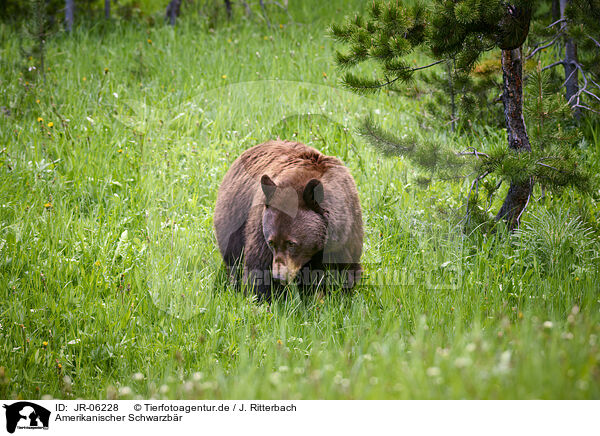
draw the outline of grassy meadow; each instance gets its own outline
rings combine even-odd
[[[289,15],[271,6],[269,27],[256,15],[246,20],[238,9],[232,22],[185,13],[174,28],[164,24],[158,6],[131,20],[81,22],[70,35],[59,30],[47,39],[43,77],[21,50],[26,41],[18,26],[0,23],[0,362],[0,398],[25,398],[372,399],[575,399],[600,397],[600,284],[599,206],[596,200],[568,191],[529,203],[519,235],[509,235],[499,226],[492,231],[462,225],[470,181],[434,182],[424,189],[418,182],[419,175],[405,160],[382,157],[354,132],[359,119],[371,112],[398,132],[421,129],[414,115],[429,110],[427,94],[417,99],[384,93],[369,97],[354,95],[340,86],[327,26],[365,3],[290,1]],[[301,296],[292,286],[286,296],[267,305],[235,291],[226,279],[212,229],[212,214],[220,181],[235,158],[246,148],[278,136],[303,142],[342,159],[355,177],[363,209],[365,278],[352,294]],[[600,125],[584,121],[586,136],[583,153],[596,168],[600,152]],[[479,134],[462,137],[466,147],[475,140],[481,150],[506,142],[504,131],[482,127]],[[502,196],[490,208],[497,212]]]

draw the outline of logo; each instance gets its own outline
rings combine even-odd
[[[50,416],[51,412],[43,407],[31,402],[22,401],[7,405],[2,405],[6,410],[6,428],[9,433],[14,433],[16,428],[23,429],[48,429]]]

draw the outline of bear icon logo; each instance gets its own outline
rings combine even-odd
[[[9,433],[14,433],[17,427],[29,429],[48,429],[49,425],[49,420],[51,412],[43,407],[31,402],[22,401],[7,405],[2,405],[6,410],[6,428]]]

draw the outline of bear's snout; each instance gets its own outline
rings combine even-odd
[[[288,272],[287,268],[284,263],[279,262],[275,262],[273,263],[272,272],[272,276],[274,280],[277,280],[283,282],[287,282],[288,280]]]
[[[280,261],[274,260],[272,267],[272,279],[285,283],[291,282],[295,277],[298,272],[299,268],[292,265],[288,266],[284,261]]]

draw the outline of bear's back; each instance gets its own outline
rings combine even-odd
[[[311,172],[315,172],[323,173],[335,166],[343,166],[342,162],[337,158],[332,156],[328,156],[311,147],[299,142],[272,140],[253,147],[245,151],[236,161],[233,165],[239,164],[239,169],[244,171],[251,179],[258,180],[265,173],[275,177],[279,174],[291,169],[296,170],[302,169]]]

